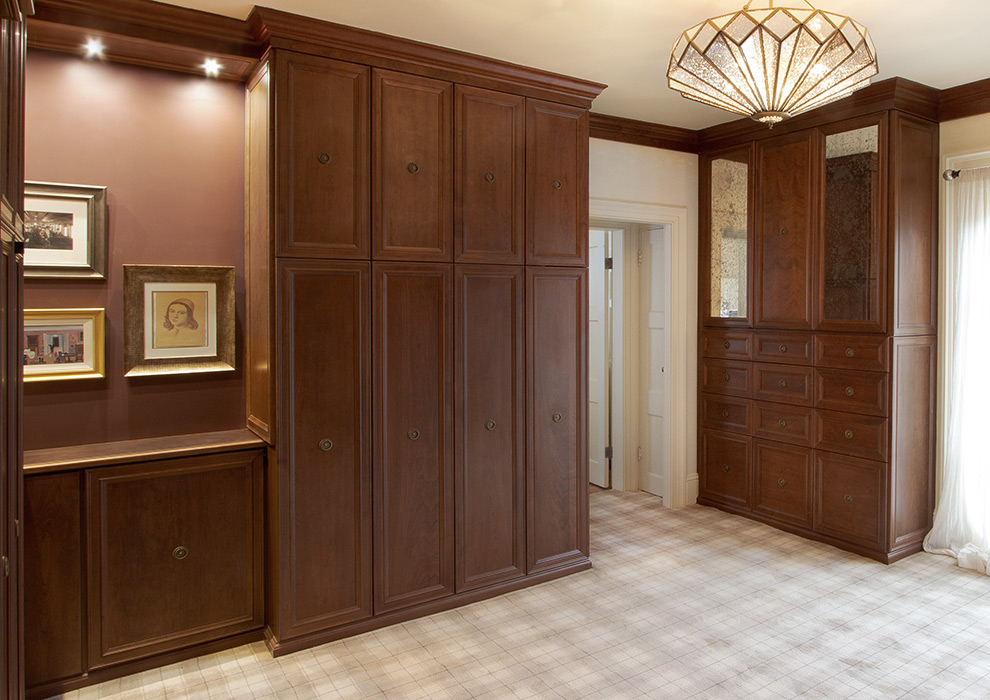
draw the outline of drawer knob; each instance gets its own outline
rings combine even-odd
[[[723,418],[728,418],[730,414],[730,413],[728,409],[724,409],[720,412]]]
[[[723,343],[723,347],[726,349],[728,349],[731,347],[731,343],[727,340],[726,339]]]
[[[783,477],[779,477],[781,478],[778,478],[778,482],[779,486],[783,487],[786,486],[786,481]]]
[[[846,348],[845,351],[845,356],[849,358],[853,357],[855,353],[853,349],[851,348]]]
[[[846,439],[851,439],[853,438],[853,434],[852,430],[848,429],[844,431],[844,435]]]
[[[780,234],[782,236],[786,236],[788,232],[787,228],[786,227],[781,229]]]
[[[729,472],[730,469],[728,464],[723,464],[722,467],[723,472]]]
[[[180,545],[173,550],[172,555],[176,560],[181,560],[187,557],[189,553],[187,548]]]
[[[853,387],[850,386],[845,388],[845,394],[848,396],[853,396],[855,392],[854,391]]]
[[[561,189],[562,185],[562,184],[560,180],[552,180],[552,185],[555,190],[557,190]]]
[[[722,377],[723,381],[728,382],[730,379],[729,374],[727,373],[723,373]]]
[[[787,387],[787,383],[786,380],[781,379],[778,383],[779,387],[783,389]]]
[[[494,430],[496,426],[496,422],[490,418],[485,425],[486,430],[490,431]]]
[[[407,435],[410,440],[415,440],[419,438],[421,433],[416,429],[412,429],[408,431]]]
[[[319,448],[323,451],[328,451],[332,449],[333,445],[332,440],[328,439],[322,439],[319,443]]]
[[[331,158],[328,153],[323,152],[318,155],[318,161],[322,164],[326,164],[330,162]]]
[[[787,423],[785,419],[780,419],[778,422],[779,427],[784,428],[786,427]]]
[[[554,423],[559,423],[562,419],[562,414],[558,412],[553,414],[551,418]]]
[[[787,351],[787,345],[781,343],[778,347],[779,352],[782,353],[786,353]]]
[[[494,181],[495,177],[494,173],[490,172],[486,172],[485,176],[484,176],[486,181],[490,183]]]
[[[407,169],[410,173],[414,174],[418,173],[419,169],[419,168],[418,164],[414,162],[410,162],[407,166]]]
[[[844,501],[848,504],[850,504],[854,501],[851,495],[846,494],[844,497]]]

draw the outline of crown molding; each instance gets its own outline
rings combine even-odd
[[[941,122],[988,113],[990,113],[990,78],[950,88],[941,91],[939,106],[939,121]]]
[[[590,113],[590,137],[689,153],[698,153],[698,131],[603,114]]]

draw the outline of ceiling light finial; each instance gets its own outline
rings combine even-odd
[[[805,0],[806,8],[774,6],[773,0],[765,8],[749,9],[755,0],[749,0],[741,11],[709,19],[683,32],[674,45],[667,72],[669,86],[687,98],[751,117],[772,126],[784,119],[839,99],[869,84],[870,78],[878,72],[875,48],[866,28],[851,18],[818,9]]]

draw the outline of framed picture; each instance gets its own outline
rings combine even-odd
[[[94,309],[24,309],[23,340],[22,341],[24,382],[76,379],[101,378],[105,376],[105,343],[104,308]]]
[[[27,181],[25,185],[25,212],[24,216],[25,236],[24,273],[25,277],[87,278],[102,279],[106,277],[107,255],[107,208],[105,187]]]
[[[135,376],[226,371],[235,369],[235,312],[233,267],[124,265],[124,376]]]

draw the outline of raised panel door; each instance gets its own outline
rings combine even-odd
[[[455,87],[455,200],[454,257],[456,262],[522,263],[524,258],[525,204],[525,99],[518,96],[459,85]]]
[[[529,99],[527,103],[526,126],[526,206],[527,212],[526,263],[534,265],[588,265],[588,171],[589,119],[587,110]]]
[[[751,501],[752,439],[746,436],[720,433],[712,430],[704,429],[701,433],[701,452],[699,468],[700,490],[701,497],[732,505],[748,507]]]
[[[757,211],[758,223],[756,237],[754,320],[755,326],[787,329],[812,329],[815,292],[813,270],[817,203],[814,194],[817,179],[813,171],[815,133],[800,132],[795,134],[768,140],[757,145]]]
[[[525,571],[525,520],[526,504],[525,453],[524,278],[522,266],[455,266],[455,485],[457,588],[458,592],[521,576]]]
[[[279,315],[278,340],[282,361],[279,368],[281,405],[277,462],[271,466],[277,488],[269,490],[278,505],[273,538],[277,552],[270,578],[276,605],[269,613],[270,625],[279,640],[371,616],[371,542],[370,263],[346,261],[282,261],[278,265]]]
[[[587,270],[580,269],[527,268],[527,451],[528,504],[527,509],[527,559],[529,574],[585,559],[588,554],[587,356]]]
[[[368,258],[370,253],[369,235],[370,227],[370,69],[363,66],[302,54],[280,51],[275,55],[277,145],[276,172],[279,216],[278,220],[277,255],[303,257]]]
[[[812,524],[812,453],[810,449],[760,440],[754,440],[754,455],[755,485],[754,510],[767,516],[808,527]]]
[[[380,70],[373,70],[373,163],[373,258],[385,260],[451,261],[453,248],[452,121],[453,85],[443,81]]]
[[[374,539],[375,614],[447,596],[454,591],[453,477],[452,330],[452,265],[374,263],[375,297],[374,372],[375,376]]]

